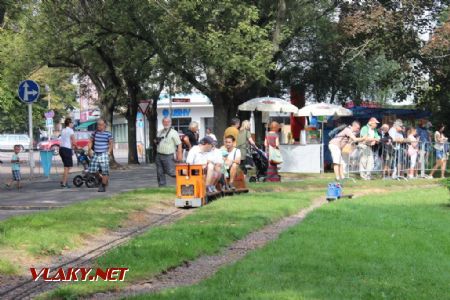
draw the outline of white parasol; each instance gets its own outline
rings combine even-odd
[[[353,115],[352,111],[343,107],[339,105],[329,104],[325,103],[320,103],[312,104],[299,109],[298,112],[294,115],[299,116],[304,116],[308,117],[313,116],[351,116]]]
[[[245,102],[237,107],[241,111],[250,111],[273,112],[297,113],[298,109],[297,107],[289,102],[280,98],[270,97],[258,97]]]

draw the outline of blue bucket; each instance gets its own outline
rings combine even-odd
[[[43,170],[44,176],[48,177],[50,176],[51,164],[52,164],[53,152],[51,151],[40,151],[40,157],[41,163]]]
[[[342,186],[339,184],[341,183],[329,183],[328,185],[327,194],[327,198],[340,198],[342,195]]]

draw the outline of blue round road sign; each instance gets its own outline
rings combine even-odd
[[[24,80],[19,84],[18,93],[19,97],[22,102],[30,104],[34,102],[39,98],[40,92],[40,88],[38,84],[35,81],[31,80]]]

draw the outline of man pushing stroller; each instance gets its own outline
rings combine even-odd
[[[88,168],[89,173],[96,174],[101,180],[101,184],[99,187],[98,192],[105,192],[106,188],[108,184],[109,176],[109,157],[111,154],[113,147],[113,138],[111,132],[106,131],[106,122],[100,118],[97,122],[97,130],[91,135],[90,140],[88,146],[88,154],[92,158]],[[102,170],[100,175],[99,170]]]

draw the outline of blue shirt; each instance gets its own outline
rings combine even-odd
[[[426,128],[418,126],[416,129],[419,137],[419,141],[422,143],[426,142],[430,142],[430,138],[428,130]]]
[[[109,148],[109,143],[113,138],[111,132],[107,131],[95,131],[91,136],[91,141],[93,141],[93,151],[97,153],[104,153],[108,152]]]
[[[18,163],[12,163],[11,167],[12,169],[12,171],[19,171],[20,169],[20,164]],[[20,159],[18,155],[17,154],[13,154],[12,157],[12,159],[10,160],[16,161],[14,160],[18,160]]]

